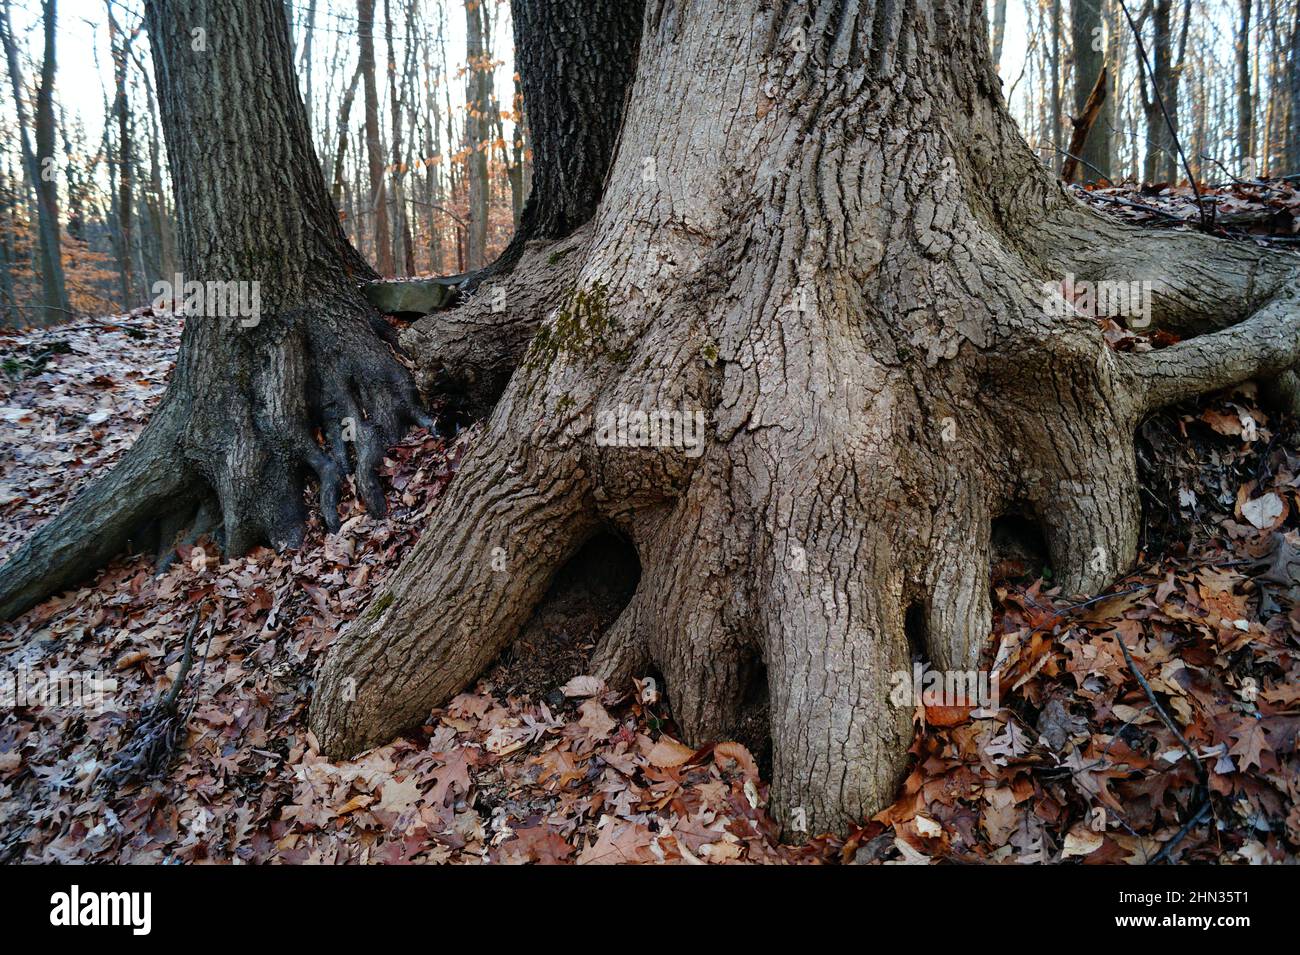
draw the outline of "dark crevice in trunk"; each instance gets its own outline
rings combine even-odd
[[[907,608],[904,615],[904,631],[912,661],[928,664],[930,657],[930,637],[928,623],[929,612],[924,602],[915,600]]]
[[[762,778],[770,780],[772,771],[772,738],[770,718],[770,695],[768,682],[769,676],[767,667],[760,654],[754,652],[742,665],[744,691],[739,716],[734,734],[736,741],[745,745],[757,762]]]
[[[991,575],[993,580],[1029,577],[1034,578],[1050,575],[1050,562],[1048,545],[1040,522],[1033,518],[1027,509],[1006,512],[992,521],[990,538],[991,548]]]

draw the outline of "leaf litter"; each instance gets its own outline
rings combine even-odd
[[[997,709],[918,707],[913,766],[894,803],[845,836],[784,843],[767,809],[766,755],[733,740],[692,747],[679,739],[667,705],[649,681],[611,688],[581,671],[582,654],[564,649],[562,671],[520,682],[503,661],[412,732],[346,763],[322,758],[306,721],[315,665],[340,629],[363,609],[420,534],[478,430],[471,428],[449,442],[417,429],[383,459],[389,514],[376,521],[349,495],[339,534],[327,535],[316,517],[298,551],[259,549],[238,560],[219,560],[215,547],[186,547],[161,575],[150,557],[119,557],[89,584],[40,605],[0,630],[0,671],[102,673],[113,685],[102,707],[17,706],[0,717],[0,862],[556,863],[661,863],[1145,863],[1166,852],[1173,861],[1252,863],[1295,861],[1300,844],[1300,464],[1293,422],[1271,418],[1250,386],[1161,413],[1138,434],[1146,514],[1138,569],[1089,602],[1066,598],[1051,584],[1050,568],[1006,561],[995,569],[994,651],[1001,695]],[[178,341],[177,329],[145,311],[1,336],[0,553],[4,555],[130,445],[162,391]],[[159,771],[117,786],[103,782],[136,725],[181,675],[187,633],[201,604],[206,607],[206,663],[187,687],[194,709]],[[595,632],[579,636],[578,650],[590,650]]]

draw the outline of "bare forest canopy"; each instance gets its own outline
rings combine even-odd
[[[299,85],[308,107],[315,150],[348,238],[382,275],[456,274],[481,267],[502,250],[517,225],[530,182],[531,154],[513,55],[509,4],[503,0],[285,0]],[[1045,164],[1080,181],[1173,182],[1187,178],[1170,129],[1176,130],[1192,173],[1200,182],[1300,174],[1300,0],[993,0],[989,5],[990,40],[1013,115]],[[123,312],[148,303],[154,284],[176,272],[174,209],[141,0],[4,0],[6,97],[0,126],[0,326],[51,324],[78,315]],[[1089,99],[1101,78],[1099,108],[1089,115]],[[1086,139],[1075,138],[1085,115],[1092,123]]]

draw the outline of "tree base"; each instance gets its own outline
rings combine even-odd
[[[306,516],[305,489],[309,476],[318,480],[322,518],[331,531],[339,527],[338,506],[345,479],[352,474],[359,497],[372,514],[383,514],[385,498],[376,473],[384,451],[399,440],[407,424],[433,425],[423,410],[411,376],[374,329],[382,320],[351,291],[322,297],[312,308],[262,317],[256,327],[242,328],[236,321],[190,318],[171,385],[140,439],[108,474],[86,487],[62,513],[41,528],[0,569],[0,619],[9,618],[85,578],[129,545],[156,550],[165,562],[178,542],[211,531],[229,555],[236,556],[261,543],[290,548],[301,543]]]

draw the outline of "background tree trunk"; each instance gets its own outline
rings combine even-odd
[[[1290,121],[1288,125],[1286,167],[1283,172],[1293,175],[1300,175],[1300,5],[1298,5],[1290,35],[1289,112]]]
[[[369,170],[370,197],[367,212],[373,217],[374,257],[378,272],[385,277],[395,275],[389,220],[383,147],[380,137],[378,96],[375,73],[374,32],[374,0],[358,0],[358,19],[359,69],[361,73],[365,108],[365,138]]]
[[[1238,163],[1245,164],[1254,161],[1253,126],[1254,121],[1250,63],[1250,44],[1251,0],[1239,0],[1236,36],[1236,100],[1237,122],[1236,144]],[[1246,174],[1252,177],[1260,174],[1260,170],[1256,168]]]
[[[490,73],[485,62],[486,9],[484,0],[464,0],[467,28],[466,119],[465,126],[466,172],[468,187],[468,226],[466,268],[471,271],[481,269],[486,263],[489,206],[487,141],[490,133]]]
[[[1105,54],[1101,0],[1074,0],[1071,7],[1071,36],[1074,56],[1073,93],[1073,117],[1076,122],[1084,116],[1089,98],[1105,65]],[[1095,180],[1100,176],[1110,178],[1110,127],[1105,105],[1112,97],[1108,91],[1102,107],[1078,156],[1081,161],[1079,173],[1084,180]]]
[[[1007,6],[1007,0],[997,0],[994,4],[994,14],[991,27],[991,41],[992,57],[995,67],[1000,67],[1004,40]]]
[[[412,275],[415,270],[410,230],[406,211],[405,178],[405,162],[402,131],[403,99],[399,91],[393,34],[392,14],[390,0],[384,0],[385,35],[387,56],[387,67],[386,71],[390,100],[390,123],[392,143],[392,194],[396,222],[393,234],[397,249],[393,257],[395,262],[401,262],[401,275]],[[414,33],[409,17],[405,26],[408,37]]]
[[[557,292],[581,262],[579,229],[590,219],[598,205],[613,158],[636,64],[642,26],[643,0],[624,0],[612,5],[599,0],[575,0],[561,4],[516,0],[512,4],[517,64],[523,89],[525,120],[533,154],[532,179],[516,233],[500,257],[489,267],[468,280],[468,289],[479,293],[465,307],[419,321],[402,336],[405,348],[418,358],[428,386],[453,396],[468,414],[485,414],[496,401]],[[515,281],[510,276],[532,243],[532,262]]]
[[[1063,160],[1062,150],[1064,146],[1063,131],[1063,98],[1061,92],[1061,80],[1063,65],[1061,49],[1062,33],[1062,0],[1051,0],[1051,57],[1050,61],[1051,77],[1050,107],[1051,117],[1051,140],[1053,152],[1051,168],[1060,171]]]
[[[360,65],[354,72],[342,99],[339,112],[338,140],[334,160],[331,192],[333,204],[340,213],[343,211],[344,187],[344,172],[347,149],[349,120],[357,86],[362,73]]]
[[[129,48],[134,36],[124,35],[114,16],[111,2],[106,1],[109,23],[110,47],[114,70],[114,96],[113,113],[117,126],[117,152],[113,169],[116,179],[116,248],[118,263],[120,292],[124,310],[133,307],[134,295],[133,267],[131,261],[134,246],[133,211],[134,198],[133,183],[133,153],[127,80]]]
[[[565,237],[592,217],[599,203],[621,125],[625,103],[636,67],[644,7],[644,0],[622,0],[613,4],[590,0],[555,5],[538,0],[512,0],[517,68],[521,77],[525,115],[534,155],[531,189],[522,214],[520,232],[529,239],[556,239]]]
[[[1170,68],[1166,98],[1166,108],[1169,121],[1166,125],[1168,145],[1163,157],[1164,167],[1163,177],[1174,183],[1186,178],[1179,153],[1179,134],[1181,118],[1181,83],[1186,64],[1187,44],[1192,16],[1192,0],[1184,0],[1175,59]],[[1172,123],[1172,129],[1167,128]]]
[[[39,320],[45,324],[54,324],[70,318],[70,308],[65,288],[59,220],[58,216],[57,165],[55,161],[55,127],[53,111],[53,90],[56,67],[55,53],[56,11],[54,0],[44,2],[44,55],[35,113],[35,150],[31,142],[16,43],[13,32],[9,0],[5,1],[3,12],[3,41],[19,127],[22,153],[26,173],[36,197],[38,228],[38,263],[41,277],[43,309]]]
[[[1173,152],[1172,138],[1159,100],[1164,96],[1167,109],[1170,82],[1172,50],[1171,45],[1171,18],[1172,0],[1155,0],[1151,8],[1153,31],[1148,51],[1151,76],[1147,76],[1144,69],[1140,68],[1145,120],[1146,145],[1142,176],[1145,182],[1155,182],[1166,168],[1166,157]],[[1150,97],[1146,93],[1148,81],[1151,87]]]

